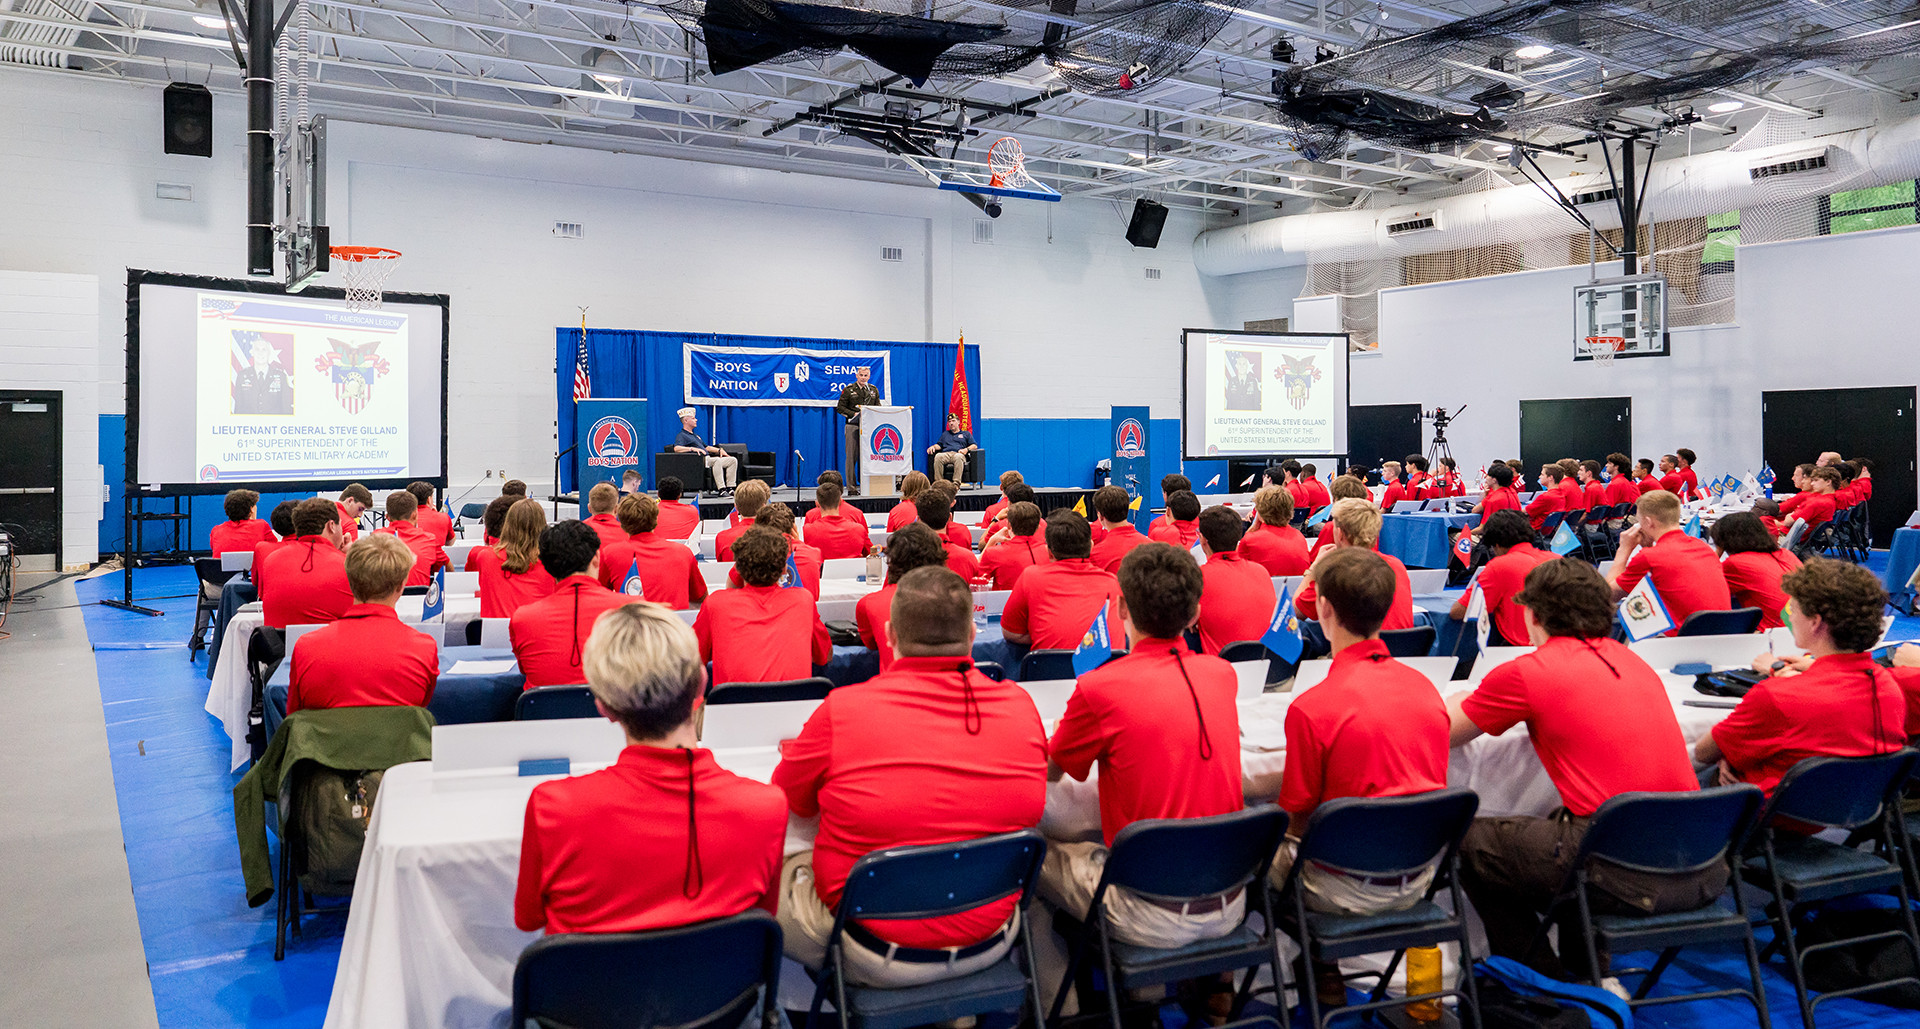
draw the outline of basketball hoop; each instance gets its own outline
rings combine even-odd
[[[1035,180],[1025,170],[1023,150],[1018,140],[1012,137],[1001,137],[991,145],[988,152],[989,186],[999,188],[1028,188],[1035,185]]]
[[[330,248],[331,259],[341,262],[347,302],[352,311],[380,309],[382,301],[382,288],[402,254],[396,250],[379,247],[349,246],[335,246]]]
[[[1616,355],[1625,348],[1625,338],[1616,336],[1587,336],[1585,340],[1586,350],[1589,357],[1597,363],[1610,364]]]

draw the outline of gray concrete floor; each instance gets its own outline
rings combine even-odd
[[[37,590],[35,603],[14,603],[3,627],[12,637],[0,641],[0,702],[5,705],[5,728],[0,730],[0,872],[0,1025],[57,1025],[141,1029],[158,1025],[133,899],[110,763],[95,663],[71,580]],[[49,573],[20,576],[19,590],[50,580]]]

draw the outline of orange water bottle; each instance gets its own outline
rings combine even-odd
[[[1442,989],[1442,956],[1439,946],[1410,947],[1406,954],[1406,994],[1412,996],[1437,992]],[[1420,1022],[1437,1022],[1441,1016],[1440,1004],[1436,999],[1409,1004],[1406,1010],[1411,1018]]]

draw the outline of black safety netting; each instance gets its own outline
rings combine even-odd
[[[1074,92],[1120,96],[1178,71],[1217,34],[1242,0],[1000,0],[994,7],[961,7],[964,16],[932,17],[928,0],[862,0],[837,4],[793,0],[667,0],[656,5],[702,39],[710,70],[717,75],[766,62],[813,60],[848,49],[919,85],[928,79],[973,80],[1002,76],[1045,61]]]
[[[1814,66],[1846,66],[1920,54],[1920,4],[1909,0],[1529,0],[1418,32],[1383,38],[1345,54],[1324,52],[1276,75],[1274,106],[1300,152],[1316,159],[1338,154],[1354,138],[1416,148],[1440,147],[1552,126],[1584,127],[1631,108],[1672,106],[1742,84],[1773,81]]]

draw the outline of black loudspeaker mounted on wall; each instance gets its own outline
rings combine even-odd
[[[163,106],[164,153],[211,158],[213,151],[213,99],[209,90],[203,85],[175,82],[165,88]]]
[[[1143,198],[1137,200],[1125,237],[1132,246],[1142,248],[1156,248],[1169,210],[1161,203]]]

